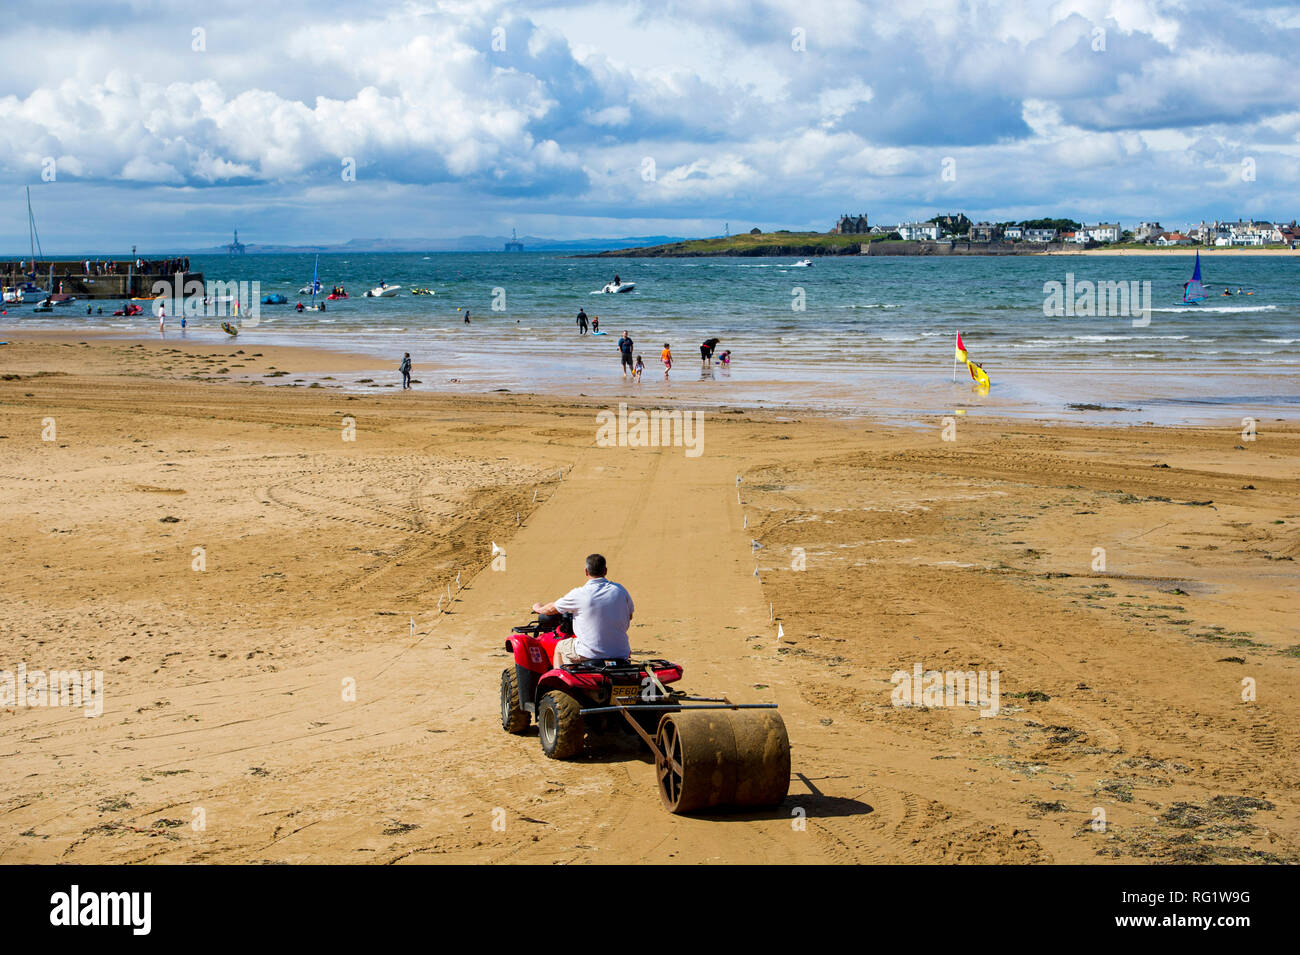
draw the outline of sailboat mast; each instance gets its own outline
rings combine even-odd
[[[35,231],[34,218],[31,205],[30,196],[30,187],[26,187],[26,193],[29,221],[29,235],[30,253],[33,269],[35,272]]]

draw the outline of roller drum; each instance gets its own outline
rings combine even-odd
[[[720,710],[684,710],[663,715],[658,726],[657,743],[662,755],[657,761],[658,784],[665,807],[673,813],[686,813],[716,806],[756,807],[780,804],[787,796],[790,772],[789,740],[782,717],[774,709]]]

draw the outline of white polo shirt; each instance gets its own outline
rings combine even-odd
[[[634,610],[633,602],[625,587],[604,578],[594,578],[555,601],[556,610],[573,614],[573,622],[576,653],[586,659],[621,659],[631,657],[628,629]]]

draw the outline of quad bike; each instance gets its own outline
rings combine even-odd
[[[573,633],[569,615],[541,615],[530,624],[514,627],[505,645],[515,659],[501,674],[500,704],[502,728],[510,734],[523,734],[535,718],[543,753],[553,759],[570,759],[583,751],[588,733],[629,727],[654,753],[657,783],[662,802],[668,811],[681,814],[717,806],[755,807],[780,804],[787,796],[790,773],[789,741],[783,721],[774,704],[736,704],[723,697],[698,697],[668,687],[682,678],[684,668],[666,660],[594,660],[562,667],[553,666],[555,644]]]

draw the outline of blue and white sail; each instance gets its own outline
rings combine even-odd
[[[1184,286],[1183,304],[1198,304],[1206,300],[1207,296],[1202,283],[1201,266],[1198,249],[1196,256],[1194,270],[1192,277]]]

